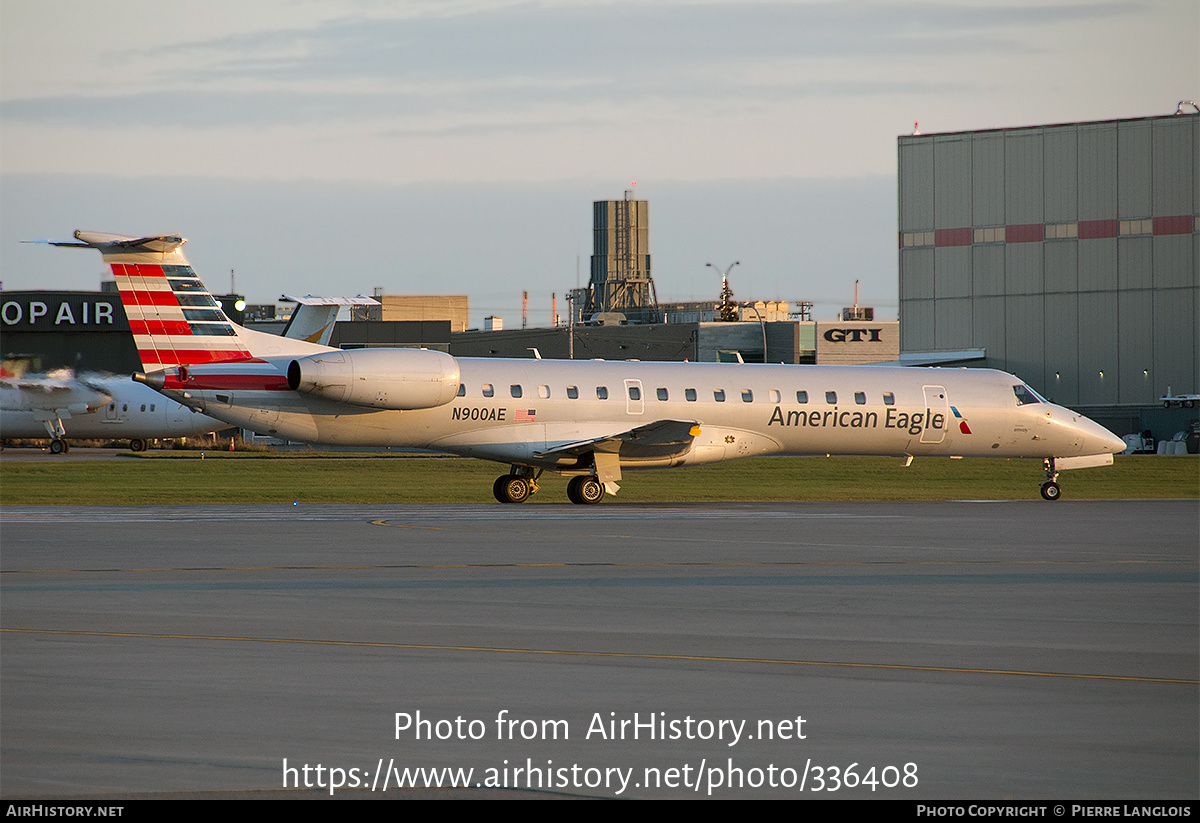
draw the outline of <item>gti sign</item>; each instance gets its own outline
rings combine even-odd
[[[854,343],[865,342],[882,342],[880,336],[883,328],[830,328],[825,330],[822,336],[824,340],[836,343],[849,341]]]
[[[898,360],[899,355],[899,321],[880,320],[874,321],[843,321],[817,322],[815,336],[816,362],[831,365],[847,365]]]

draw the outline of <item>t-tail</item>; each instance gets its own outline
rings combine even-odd
[[[247,330],[232,322],[189,264],[182,252],[185,239],[177,235],[133,237],[97,232],[76,231],[72,241],[47,241],[54,245],[96,248],[113,273],[144,370],[150,373],[209,364],[262,362],[263,355],[294,356],[323,351],[326,347]]]

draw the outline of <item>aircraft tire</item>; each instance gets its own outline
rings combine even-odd
[[[1061,498],[1061,490],[1059,484],[1051,481],[1044,483],[1041,487],[1041,496],[1048,501],[1055,501]]]
[[[497,479],[493,490],[497,500],[502,503],[515,504],[524,503],[531,495],[530,484],[526,478],[516,475],[506,475]]]
[[[147,441],[139,438],[130,439],[130,450],[134,452],[139,452],[147,450]]]
[[[584,505],[594,505],[600,503],[605,494],[604,486],[594,476],[581,476],[572,479],[568,487],[568,495],[573,503]]]
[[[504,503],[508,502],[503,495],[503,485],[507,480],[509,476],[508,475],[504,475],[497,478],[493,485],[493,494],[497,502]]]
[[[69,447],[64,440],[56,438],[50,441],[49,448],[49,452],[55,455],[64,454],[69,451]]]

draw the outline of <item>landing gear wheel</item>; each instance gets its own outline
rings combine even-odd
[[[49,452],[54,455],[65,454],[69,451],[69,446],[65,440],[59,439],[52,439],[49,445]]]
[[[1061,490],[1059,486],[1056,482],[1048,481],[1041,486],[1041,496],[1048,501],[1054,501],[1060,499],[1061,494]]]
[[[136,438],[130,440],[130,451],[137,452],[145,451],[147,447],[147,440]]]
[[[593,476],[579,476],[572,479],[568,485],[568,497],[572,503],[584,505],[593,505],[599,503],[603,498],[605,494],[604,486]]]
[[[532,494],[531,484],[527,478],[516,475],[505,475],[498,478],[495,482],[493,488],[494,495],[499,502],[507,504],[516,504],[525,502]]]

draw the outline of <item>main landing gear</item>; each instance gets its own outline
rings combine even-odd
[[[569,481],[567,492],[569,500],[574,504],[585,505],[594,505],[599,503],[605,495],[604,485],[595,477],[590,475],[575,476]]]
[[[517,504],[526,502],[539,488],[536,479],[540,477],[541,471],[534,474],[530,468],[514,466],[510,474],[497,478],[493,486],[493,493],[498,502],[506,504]]]
[[[51,439],[48,449],[50,453],[56,455],[69,453],[70,447],[66,440],[59,438]]]
[[[511,473],[497,478],[493,486],[493,493],[497,501],[504,504],[517,504],[526,502],[539,488],[536,482],[542,471],[535,473],[526,467],[514,467]],[[572,477],[568,484],[567,493],[569,499],[572,503],[580,505],[596,505],[605,497],[605,486],[594,476],[590,475]]]
[[[1046,458],[1044,461],[1044,469],[1046,481],[1041,485],[1041,496],[1048,501],[1055,501],[1061,498],[1061,490],[1057,480],[1057,473],[1054,458]]]

